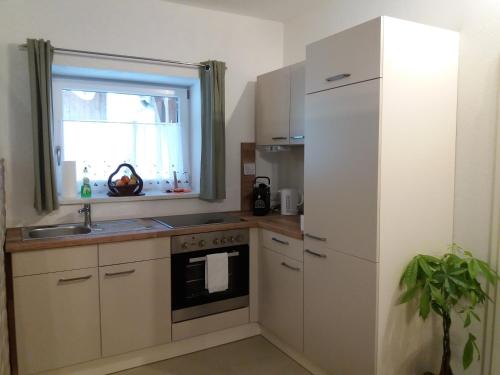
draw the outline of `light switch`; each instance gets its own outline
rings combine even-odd
[[[255,175],[256,173],[256,164],[254,163],[244,163],[243,166],[243,171],[244,175]]]

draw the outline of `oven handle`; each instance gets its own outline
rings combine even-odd
[[[204,257],[199,257],[191,258],[189,259],[189,263],[203,262],[206,261],[206,256],[202,256]],[[236,251],[234,252],[228,253],[228,257],[233,257],[238,256],[240,255],[238,251]]]

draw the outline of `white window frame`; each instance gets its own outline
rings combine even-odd
[[[193,168],[191,133],[192,123],[190,117],[191,113],[190,106],[190,88],[163,84],[109,80],[97,78],[86,78],[61,76],[55,75],[53,78],[53,114],[54,124],[53,133],[54,137],[53,148],[54,155],[56,156],[56,171],[58,186],[61,186],[61,167],[58,162],[65,160],[64,156],[63,137],[63,123],[62,94],[63,90],[94,91],[107,91],[119,93],[146,96],[154,96],[179,97],[179,122],[182,124],[183,154],[184,171],[190,174],[197,168]],[[167,198],[185,198],[197,196],[198,192],[189,193],[169,194]],[[142,198],[140,200],[147,200],[155,197],[159,195],[167,196],[159,192],[154,194],[148,193],[146,197],[122,197],[128,200],[134,200],[134,198]],[[116,200],[118,198],[110,198],[98,197],[92,200],[95,202]],[[80,199],[59,202],[71,204]],[[60,148],[60,160],[57,155],[56,150]]]

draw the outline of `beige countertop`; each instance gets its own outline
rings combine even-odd
[[[233,212],[230,214],[241,217],[241,221],[234,223],[212,224],[191,227],[179,228],[169,228],[151,220],[151,228],[131,231],[123,231],[111,233],[96,233],[39,239],[22,240],[22,228],[11,228],[7,229],[5,250],[9,253],[77,246],[145,239],[150,238],[167,237],[179,235],[245,228],[261,228],[276,232],[297,239],[302,239],[303,235],[300,229],[300,221],[299,216],[284,216],[273,214],[262,216],[252,216],[252,212]]]

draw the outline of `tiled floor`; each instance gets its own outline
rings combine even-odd
[[[120,375],[276,375],[280,374],[293,375],[309,375],[311,374],[261,336],[256,336],[251,338],[171,359],[155,363],[137,368],[116,373]]]

